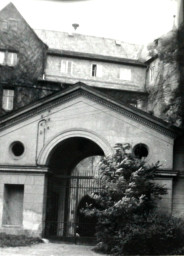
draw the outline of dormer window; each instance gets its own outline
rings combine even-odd
[[[14,90],[12,89],[3,89],[3,95],[2,104],[2,108],[7,111],[9,111],[13,110],[14,100]]]
[[[94,77],[102,77],[102,66],[99,64],[92,64],[91,69],[91,76]]]
[[[0,51],[0,65],[7,66],[8,66],[12,67],[17,65],[18,59],[17,53],[9,51],[1,50]]]

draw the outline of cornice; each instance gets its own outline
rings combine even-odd
[[[103,55],[93,54],[81,52],[69,51],[65,50],[61,50],[49,48],[47,53],[48,55],[52,55],[71,58],[81,59],[88,60],[105,62],[109,63],[122,64],[128,65],[139,66],[145,68],[147,67],[146,63],[138,60],[122,58],[118,57],[107,56]]]
[[[18,166],[4,165],[0,165],[0,173],[7,173],[5,172],[11,173],[9,172],[14,173],[29,173],[27,174],[31,173],[40,174],[49,172],[48,171],[48,167],[44,166],[43,167],[33,166]]]
[[[1,120],[0,123],[0,131],[1,131],[18,123],[26,120],[38,114],[40,114],[44,111],[50,111],[52,108],[65,103],[77,97],[82,96],[98,103],[105,106],[110,109],[114,111],[124,115],[138,122],[163,134],[173,138],[177,137],[177,135],[180,135],[181,131],[178,127],[167,127],[170,125],[165,122],[157,118],[150,116],[146,113],[133,107],[127,106],[112,99],[106,95],[99,92],[80,83],[77,85],[64,91],[41,100],[34,104],[29,105],[25,109],[18,111],[10,116]]]

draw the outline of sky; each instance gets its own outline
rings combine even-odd
[[[78,23],[79,27],[76,32],[84,34],[116,39],[128,42],[146,44],[150,42],[171,30],[173,26],[173,15],[177,15],[177,8],[179,0],[11,0],[29,24],[33,29],[44,29],[71,32],[73,23]],[[11,1],[10,0],[0,0],[0,10]]]

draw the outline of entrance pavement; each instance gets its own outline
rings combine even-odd
[[[98,256],[103,255],[92,251],[92,246],[80,245],[69,244],[63,243],[55,243],[49,242],[51,243],[43,243],[35,245],[23,247],[16,247],[0,248],[0,256],[50,256],[79,256],[77,255],[84,256]]]

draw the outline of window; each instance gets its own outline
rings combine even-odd
[[[63,60],[61,62],[61,72],[65,74],[72,74],[72,68],[73,66],[71,61]]]
[[[15,67],[18,61],[17,53],[3,50],[0,50],[0,65],[13,67],[14,65]]]
[[[5,61],[5,51],[0,51],[0,65],[4,65]]]
[[[4,110],[9,111],[13,110],[14,96],[14,90],[10,89],[4,89],[3,92],[2,107]]]
[[[131,69],[125,68],[120,68],[119,78],[122,80],[131,81]]]
[[[23,203],[24,189],[24,185],[5,184],[4,187],[4,196],[3,215],[3,225],[10,225],[17,226],[21,226],[23,221]]]
[[[94,77],[102,77],[102,67],[99,63],[98,65],[96,64],[92,64],[91,72],[91,76]]]
[[[20,141],[16,141],[12,143],[10,147],[10,149],[14,156],[18,158],[22,155],[23,155],[25,149],[23,143],[20,142]]]
[[[144,143],[140,143],[136,145],[135,146],[133,149],[134,154],[137,158],[141,159],[147,157],[149,152],[148,153],[148,149],[147,145],[143,144]]]

